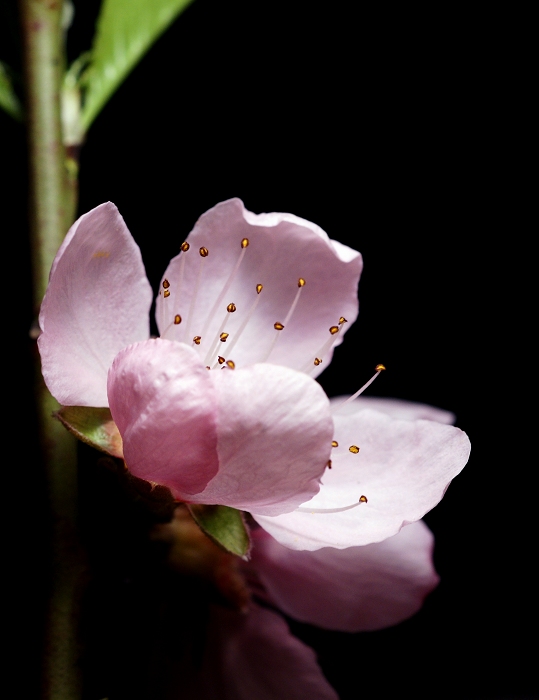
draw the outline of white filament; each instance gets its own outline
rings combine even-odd
[[[194,314],[194,310],[195,306],[201,279],[202,275],[202,270],[204,263],[205,257],[201,256],[200,259],[199,268],[196,281],[195,286],[191,300],[188,315],[186,322],[186,326],[184,338],[184,342],[189,342],[190,334],[191,322]]]
[[[160,322],[159,325],[161,329],[165,326],[166,317],[165,308],[164,308],[166,301],[167,297],[164,296],[164,290],[161,284],[161,289],[159,290],[159,294],[161,297],[161,301],[159,313],[159,318]],[[164,331],[160,332],[160,337],[163,338],[169,329],[172,324],[169,324]]]
[[[224,331],[227,321],[231,314],[227,311],[223,321],[217,333],[217,337],[214,340],[211,346],[209,351],[206,356],[203,364],[208,365],[215,351],[219,344],[221,335]]]
[[[214,316],[222,302],[232,283],[243,259],[247,246],[242,249],[237,261],[228,279],[223,287],[214,304],[206,319],[201,335],[203,339],[207,333]]]
[[[332,413],[336,412],[346,404],[354,400],[366,390],[374,381],[383,370],[377,370],[371,379],[364,384],[357,392],[343,401],[334,408],[332,409]]]
[[[285,330],[287,325],[290,320],[299,300],[300,295],[302,290],[304,287],[302,284],[298,289],[294,299],[290,308],[282,324],[284,328],[280,330],[276,330],[274,337],[271,343],[268,351],[264,358],[260,361],[266,363],[276,344],[280,334]]]
[[[174,297],[177,305],[179,304],[179,294],[182,288],[184,272],[185,264],[185,256],[187,251],[182,251],[180,258],[180,267],[178,275],[177,290]]]
[[[308,374],[313,371],[316,366],[314,363],[314,358],[319,358],[323,360],[328,351],[332,348],[341,330],[342,326],[340,324],[338,332],[329,335],[330,337],[319,350],[317,354],[305,365],[303,367],[300,371]]]
[[[254,313],[259,302],[260,298],[260,293],[257,293],[257,296],[254,302],[251,306],[244,320],[239,328],[237,332],[235,332],[234,337],[231,342],[227,349],[227,354],[231,355],[230,354],[233,348],[239,339],[244,330]]]
[[[363,504],[363,502],[361,501],[350,505],[337,508],[331,508],[327,509],[321,508],[312,508],[300,507],[296,508],[296,511],[315,514],[334,513],[343,512],[351,509]]]
[[[173,325],[175,325],[173,321],[167,325],[167,327],[161,332],[160,337],[161,338],[165,338],[167,333]]]

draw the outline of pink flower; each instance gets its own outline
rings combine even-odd
[[[108,202],[81,217],[70,230],[54,262],[40,317],[42,332],[39,341],[44,378],[52,394],[63,405],[108,406],[122,435],[125,460],[133,475],[168,486],[177,499],[192,503],[221,504],[249,511],[277,541],[296,549],[346,548],[380,541],[396,534],[405,524],[418,520],[440,500],[450,480],[463,468],[469,453],[469,440],[460,430],[428,420],[406,421],[364,408],[357,400],[342,408],[330,403],[314,378],[329,361],[334,347],[357,314],[357,286],[362,266],[360,254],[332,240],[316,225],[288,214],[251,214],[238,199],[220,203],[200,218],[178,256],[172,260],[163,277],[155,310],[161,338],[149,339],[150,290],[139,251],[116,208]]]
[[[269,516],[290,511],[316,494],[330,454],[333,428],[328,399],[318,384],[301,370],[304,366],[313,375],[321,370],[320,361],[329,361],[334,345],[341,341],[345,324],[341,316],[354,320],[357,314],[357,285],[361,268],[361,255],[329,239],[319,227],[289,214],[250,214],[237,199],[218,205],[200,218],[180,254],[171,262],[162,281],[156,312],[161,339],[149,339],[150,289],[138,250],[114,204],[103,204],[82,217],[71,228],[55,260],[40,316],[42,333],[39,339],[43,374],[50,391],[62,405],[108,406],[122,436],[126,462],[134,475],[169,486],[176,498],[194,503],[223,504]]]
[[[178,501],[226,505],[250,512],[261,527],[252,531],[252,560],[240,563],[256,598],[245,615],[213,607],[204,662],[193,686],[193,697],[273,700],[277,697],[335,700],[336,696],[320,671],[313,651],[292,636],[278,611],[322,628],[349,631],[373,630],[396,624],[414,614],[439,580],[432,566],[432,535],[419,519],[441,499],[446,488],[467,462],[470,444],[465,434],[450,425],[452,415],[431,407],[377,399],[328,399],[314,378],[330,361],[333,350],[357,315],[357,286],[362,267],[360,254],[330,239],[315,225],[288,214],[251,214],[239,200],[229,200],[203,215],[164,274],[155,309],[160,338],[150,339],[149,316],[152,296],[138,248],[113,204],[103,204],[82,217],[71,228],[55,260],[41,312],[39,345],[45,382],[58,401],[65,406],[109,407],[123,439],[123,455],[133,475],[168,486]]]

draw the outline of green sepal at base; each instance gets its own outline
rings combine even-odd
[[[216,543],[229,552],[248,560],[251,546],[249,533],[242,512],[228,506],[216,505],[186,504],[194,520],[205,533]]]
[[[71,406],[64,406],[53,414],[73,435],[83,442],[111,456],[123,459],[123,442],[117,427],[112,418],[110,408],[102,408]]]

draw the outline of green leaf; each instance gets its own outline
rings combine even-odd
[[[82,78],[82,86],[86,89],[82,117],[82,127],[85,132],[111,96],[132,69],[154,42],[193,0],[103,0],[97,26],[92,52],[91,65]]]
[[[9,74],[4,64],[0,61],[0,107],[2,108],[15,119],[18,121],[24,121],[24,116],[23,109],[21,104],[13,89]]]
[[[187,504],[188,508],[197,524],[212,540],[229,552],[247,559],[250,549],[250,538],[242,512],[230,507],[219,505],[209,505]]]
[[[81,441],[93,447],[114,457],[123,458],[123,445],[121,436],[108,408],[101,408],[70,406],[66,406],[57,411],[54,415],[65,427]]]

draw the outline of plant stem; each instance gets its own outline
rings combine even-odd
[[[47,286],[49,273],[53,260],[66,232],[67,219],[71,212],[66,210],[65,193],[66,184],[65,151],[62,141],[60,102],[61,85],[64,65],[63,42],[61,24],[62,0],[20,0],[24,48],[28,138],[30,166],[31,232],[34,284],[34,301],[37,312]]]
[[[74,214],[73,182],[68,179],[61,129],[60,95],[62,78],[65,62],[61,21],[63,0],[20,0],[25,67],[28,138],[30,173],[30,206],[33,290],[34,309],[37,313],[46,288],[51,265]],[[84,565],[83,551],[79,543],[76,522],[77,491],[76,448],[73,438],[51,414],[58,407],[42,383],[36,351],[36,396],[41,452],[46,474],[50,515],[50,551],[52,558],[52,582],[46,622],[42,697],[48,700],[76,700],[81,697],[77,628],[77,591]]]

